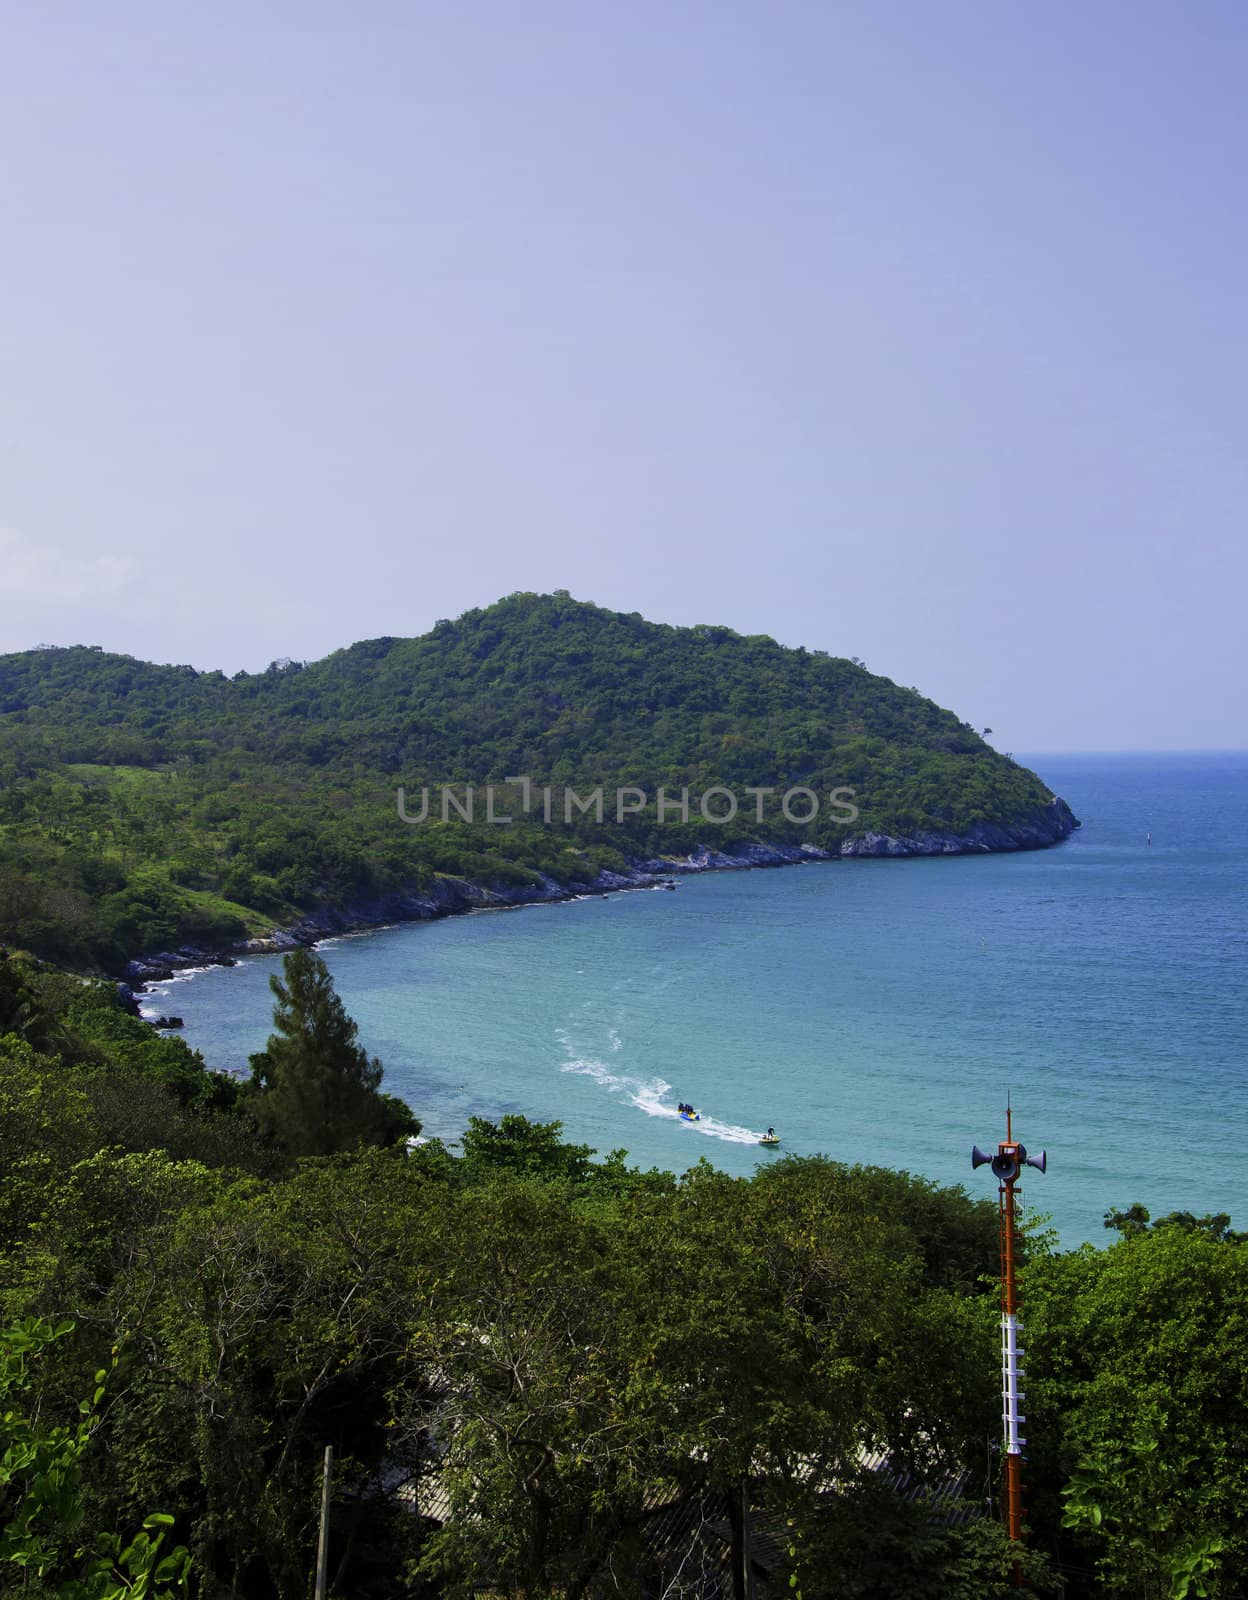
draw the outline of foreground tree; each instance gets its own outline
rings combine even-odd
[[[108,1418],[115,1468],[98,1493],[121,1506],[147,1505],[162,1483],[177,1489],[164,1503],[187,1529],[205,1594],[216,1592],[206,1575],[246,1600],[305,1600],[315,1557],[318,1483],[325,1445],[334,1447],[336,1490],[333,1533],[335,1571],[369,1540],[377,1471],[386,1456],[390,1392],[421,1393],[421,1358],[410,1323],[430,1295],[426,1258],[450,1252],[454,1241],[440,1242],[441,1208],[425,1197],[419,1162],[375,1148],[337,1159],[301,1164],[287,1180],[263,1188],[247,1180],[184,1213],[158,1240],[149,1272],[141,1262],[118,1284],[109,1309],[120,1320],[144,1319],[137,1338],[144,1357]],[[431,1245],[421,1219],[427,1210],[437,1225]]]
[[[109,1372],[96,1371],[92,1396],[79,1402],[77,1418],[68,1426],[41,1420],[33,1367],[47,1346],[73,1332],[73,1324],[31,1319],[0,1330],[0,1586],[6,1594],[17,1590],[58,1600],[179,1600],[186,1595],[190,1557],[183,1546],[161,1551],[174,1517],[153,1512],[128,1537],[101,1531],[89,1537],[84,1528],[83,1464],[95,1433]]]
[[[1083,1249],[1039,1260],[1028,1269],[1025,1290],[1032,1356],[1028,1376],[1036,1489],[1032,1511],[1053,1538],[1058,1520],[1076,1540],[1081,1561],[1096,1559],[1100,1592],[1160,1600],[1205,1596],[1227,1600],[1247,1594],[1248,1546],[1242,1509],[1248,1496],[1248,1466],[1242,1445],[1248,1426],[1248,1247],[1214,1218],[1211,1226],[1191,1225],[1180,1215],[1148,1229],[1146,1212],[1139,1226],[1108,1250]]]
[[[789,1564],[795,1581],[790,1588],[805,1600],[877,1600],[881,1596],[905,1593],[907,1600],[1018,1600],[1015,1566],[1019,1565],[1028,1594],[1053,1597],[1061,1585],[1044,1555],[1027,1545],[1015,1545],[996,1518],[974,1515],[957,1520],[962,1508],[939,1497],[909,1497],[877,1474],[863,1473],[835,1494],[825,1495],[794,1528]]]
[[[324,960],[302,948],[285,957],[284,981],[275,975],[269,981],[276,1000],[274,1029],[264,1052],[252,1057],[256,1116],[293,1157],[328,1155],[368,1145],[390,1145],[419,1132],[421,1125],[402,1101],[379,1092],[384,1070],[359,1044],[357,1026],[344,1009]]]
[[[939,1485],[960,1467],[994,1417],[994,1319],[932,1283],[915,1235],[876,1216],[875,1175],[826,1163],[793,1163],[751,1183],[700,1165],[678,1182],[638,1184],[607,1201],[594,1187],[508,1168],[546,1146],[545,1130],[512,1126],[505,1140],[474,1129],[474,1159],[506,1150],[509,1157],[445,1198],[437,1223],[454,1243],[437,1271],[437,1297],[424,1309],[418,1338],[439,1385],[410,1402],[396,1395],[400,1440],[421,1463],[424,1502],[446,1508],[419,1561],[419,1576],[441,1594],[463,1600],[482,1587],[515,1596],[657,1593],[698,1558],[704,1525],[716,1524],[718,1593],[750,1545],[743,1503],[780,1526],[807,1527],[831,1493],[854,1476],[863,1448]],[[823,1556],[796,1564],[814,1576]],[[946,1568],[966,1554],[950,1546]]]

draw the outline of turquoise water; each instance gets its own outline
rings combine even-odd
[[[1001,1139],[1008,1090],[1018,1137],[1049,1154],[1048,1174],[1028,1176],[1028,1203],[1050,1213],[1064,1243],[1104,1239],[1104,1210],[1140,1199],[1153,1210],[1225,1210],[1248,1226],[1240,1198],[1248,1012],[1248,755],[1027,757],[1084,820],[1084,830],[1060,848],[1014,856],[897,861],[849,861],[683,879],[677,893],[644,891],[388,929],[321,947],[366,1046],[385,1061],[387,1087],[410,1101],[430,1132],[453,1140],[470,1114],[561,1118],[569,1136],[604,1151],[623,1146],[636,1164],[682,1170],[702,1157],[738,1174],[774,1157],[755,1142],[770,1123],[784,1136],[782,1150],[901,1167],[992,1196],[992,1179],[970,1172],[969,1147]],[[268,956],[181,979],[152,992],[148,1007],[177,1009],[209,1064],[240,1069],[270,1031],[269,974],[281,964]],[[676,1119],[676,1102],[691,1099],[704,1113],[695,1127]]]

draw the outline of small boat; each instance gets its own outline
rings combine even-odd
[[[779,1136],[773,1133],[770,1133],[759,1138],[758,1143],[763,1146],[778,1146],[781,1142]]]
[[[681,1119],[687,1122],[696,1122],[700,1120],[700,1113],[693,1111],[680,1110],[678,1114]]]
[[[666,880],[661,883],[660,888],[667,890],[675,890],[678,886],[676,880]]]

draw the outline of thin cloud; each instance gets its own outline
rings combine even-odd
[[[25,538],[14,528],[0,528],[0,593],[8,600],[35,603],[52,601],[64,605],[106,600],[124,591],[130,581],[134,563],[129,557],[109,555],[86,557]]]

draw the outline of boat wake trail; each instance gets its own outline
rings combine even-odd
[[[579,1057],[563,1063],[561,1070],[593,1079],[609,1092],[620,1095],[645,1114],[678,1122],[691,1131],[732,1143],[757,1144],[761,1135],[747,1128],[722,1121],[703,1112],[699,1121],[685,1124],[680,1117],[676,1103],[665,1098],[671,1094],[672,1084],[658,1076],[643,1080],[614,1072],[603,1062],[591,1057]]]

